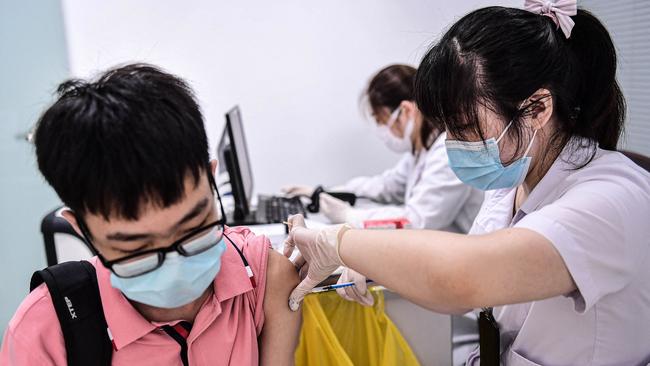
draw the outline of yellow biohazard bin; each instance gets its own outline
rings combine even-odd
[[[343,299],[334,292],[329,292],[309,295],[305,298],[303,306],[303,322],[299,345],[295,354],[296,366],[399,366],[419,366],[417,359],[395,325],[387,316],[384,310],[384,292],[372,290],[375,302],[373,307],[366,307]]]

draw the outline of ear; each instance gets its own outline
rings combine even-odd
[[[554,106],[553,98],[551,93],[548,89],[540,88],[527,99],[524,103],[529,106],[530,127],[536,130],[543,129],[550,120],[553,114]]]
[[[412,101],[405,100],[400,103],[399,109],[400,108],[402,109],[402,113],[401,119],[403,124],[405,124],[408,120],[413,119],[415,119],[417,111],[418,111],[416,104]]]
[[[210,163],[211,171],[212,175],[216,177],[216,174],[218,166],[218,160],[216,159],[212,159],[211,161],[210,159]]]
[[[83,233],[82,232],[79,227],[76,217],[74,213],[70,208],[64,207],[60,212],[62,217],[72,226],[75,231],[79,236],[84,237]]]

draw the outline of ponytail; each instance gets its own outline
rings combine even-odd
[[[585,137],[595,140],[603,150],[616,150],[618,141],[622,133],[625,116],[625,100],[616,79],[617,60],[615,47],[608,32],[601,22],[589,12],[584,10],[578,10],[577,16],[572,17],[575,23],[571,36],[567,41],[569,48],[575,59],[575,71],[577,75],[577,87],[575,99],[575,126],[569,129],[576,135]]]

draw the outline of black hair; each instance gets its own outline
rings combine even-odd
[[[196,186],[202,173],[208,169],[208,144],[200,109],[189,86],[181,79],[154,66],[143,64],[132,64],[107,71],[93,82],[75,79],[64,82],[58,87],[58,99],[40,116],[35,134],[36,154],[40,171],[65,204],[78,214],[100,214],[107,220],[109,216],[137,220],[141,205],[149,202],[166,208],[183,198],[185,191],[185,178],[192,174]]]
[[[576,23],[568,40],[551,18],[520,9],[497,7],[487,7],[470,13],[454,24],[425,56],[418,70],[415,83],[415,98],[420,109],[427,119],[440,121],[451,134],[461,138],[473,132],[485,140],[479,125],[479,107],[484,106],[503,117],[504,125],[512,121],[508,134],[514,136],[518,145],[514,156],[520,155],[528,140],[521,138],[524,132],[520,118],[530,112],[538,101],[521,104],[540,88],[548,89],[553,99],[554,115],[559,122],[557,131],[551,138],[551,149],[557,154],[573,136],[586,137],[592,153],[588,160],[574,163],[583,166],[593,159],[597,144],[603,149],[615,150],[622,131],[625,114],[625,102],[616,78],[616,51],[609,34],[601,22],[589,12],[581,9],[572,18]]]
[[[382,108],[387,108],[392,111],[398,108],[403,100],[414,101],[414,85],[417,69],[408,65],[398,64],[394,64],[386,67],[377,72],[370,80],[361,100],[364,105],[366,102],[370,110],[373,114],[379,114]],[[433,142],[431,136],[435,131],[442,130],[443,126],[436,126],[432,121],[422,124],[420,136],[422,142],[425,147],[429,148]]]

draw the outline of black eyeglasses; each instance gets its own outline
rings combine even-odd
[[[226,217],[219,193],[215,183],[210,174],[208,172],[208,178],[213,191],[216,195],[221,213],[220,219],[204,226],[194,229],[167,247],[147,250],[139,252],[117,259],[109,261],[104,258],[97,250],[90,239],[91,235],[83,220],[77,215],[77,221],[87,245],[90,249],[100,260],[104,266],[120,277],[127,278],[139,276],[155,270],[163,264],[167,253],[176,252],[186,257],[197,255],[210,249],[217,245],[224,238],[224,230],[226,222]]]

